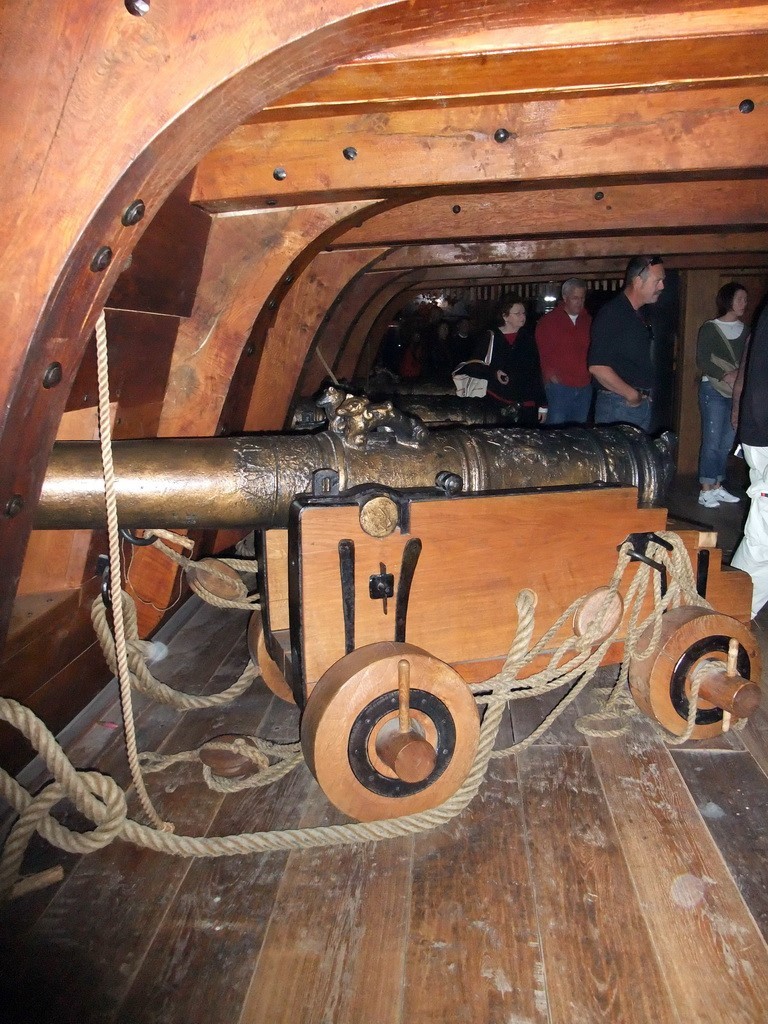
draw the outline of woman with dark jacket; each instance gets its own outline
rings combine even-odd
[[[518,421],[521,426],[534,426],[546,420],[547,405],[533,328],[526,328],[526,310],[523,302],[512,296],[506,296],[497,304],[495,320],[496,326],[486,333],[482,341],[482,350],[477,354],[487,368],[487,397],[500,404],[520,404],[520,415]],[[473,376],[480,376],[478,372],[473,368]]]

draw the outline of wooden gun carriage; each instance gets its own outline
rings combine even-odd
[[[610,638],[602,663],[621,662],[631,618],[623,603],[639,563],[628,566],[616,591],[607,593],[621,547],[629,537],[637,559],[645,559],[645,544],[670,526],[660,501],[671,473],[671,440],[664,436],[654,441],[632,426],[536,431],[496,428],[431,431],[391,407],[335,394],[326,432],[192,441],[129,442],[115,447],[121,521],[126,525],[255,525],[260,531],[259,563],[261,607],[248,628],[251,653],[270,689],[301,708],[301,740],[307,762],[327,795],[342,811],[361,820],[398,816],[436,807],[461,787],[476,757],[480,720],[473,686],[496,676],[515,636],[517,594],[533,590],[538,601],[531,644],[539,640],[573,603],[575,609],[520,674],[522,686],[570,636],[587,634],[593,647]],[[715,610],[693,604],[665,612],[658,645],[631,667],[630,682],[637,704],[670,732],[681,736],[686,727],[693,681],[704,668],[692,737],[709,737],[753,711],[759,698],[760,658],[749,628],[751,585],[748,575],[723,567],[714,534],[692,528],[679,533],[695,570],[698,596]],[[56,447],[41,501],[39,518],[44,525],[75,526],[92,522],[101,501],[98,475],[85,465],[91,450],[78,444]],[[154,465],[164,466],[159,486]],[[643,613],[654,610],[650,595]]]
[[[262,610],[249,625],[249,648],[271,690],[302,709],[301,740],[307,762],[330,800],[349,815],[364,820],[417,812],[439,805],[463,783],[478,748],[478,706],[468,685],[491,679],[503,664],[515,632],[515,596],[525,588],[538,595],[533,643],[577,600],[574,617],[562,625],[521,678],[538,671],[568,635],[585,633],[597,615],[603,616],[595,643],[615,632],[602,663],[621,662],[628,625],[623,600],[640,562],[630,566],[607,609],[603,604],[621,544],[630,537],[641,560],[646,539],[670,528],[665,508],[640,506],[638,487],[616,484],[519,488],[491,493],[464,493],[455,474],[440,474],[435,488],[396,489],[368,484],[339,493],[336,474],[316,473],[313,493],[298,495],[290,507],[288,528],[263,531],[259,555]],[[693,738],[716,736],[733,717],[747,717],[759,701],[760,656],[749,628],[751,583],[747,575],[723,566],[715,534],[689,527],[678,531],[695,570],[698,594],[716,610],[689,606],[667,612],[656,652],[631,668],[630,685],[638,705],[670,732],[680,736],[686,727],[692,680],[702,664],[710,669],[699,695]]]

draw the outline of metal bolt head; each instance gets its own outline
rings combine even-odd
[[[345,159],[350,161],[355,160],[358,154],[355,147],[350,146],[343,149],[343,155]]]
[[[122,224],[127,227],[132,226],[141,221],[145,213],[145,204],[140,198],[130,203],[125,210],[121,218]]]
[[[50,389],[55,387],[62,381],[62,365],[58,362],[52,362],[46,369],[43,376],[42,382],[44,389]]]
[[[600,191],[596,191],[594,195],[594,199],[597,201],[600,201],[604,199],[604,192]]]
[[[134,16],[141,17],[147,14],[150,9],[150,0],[125,0],[125,6],[128,12]]]
[[[292,283],[294,279],[294,275],[290,273],[286,275],[284,279],[284,283],[288,284]]]
[[[510,134],[508,130],[504,128],[500,128],[495,131],[494,136],[494,140],[498,143],[505,143],[510,138]]]
[[[755,105],[753,100],[747,98],[741,101],[739,105],[739,111],[744,114],[748,114],[753,112]]]
[[[4,509],[5,516],[9,518],[13,518],[19,514],[23,508],[24,502],[21,496],[15,493],[7,502]]]
[[[267,304],[267,308],[271,310],[276,308],[277,304],[276,299],[272,298],[268,300]]]
[[[267,199],[266,204],[269,207],[275,207],[277,204],[277,200],[275,199]]]
[[[96,252],[91,260],[90,269],[94,272],[100,272],[107,268],[112,261],[113,255],[111,248],[108,246],[101,246]]]
[[[275,180],[282,181],[287,178],[287,171],[282,167],[276,167],[273,172],[273,177]]]
[[[255,345],[251,342],[246,345],[244,350],[244,354],[248,357],[252,356],[255,351]]]
[[[452,212],[455,214],[459,214],[461,211],[461,206],[457,204],[452,207]]]

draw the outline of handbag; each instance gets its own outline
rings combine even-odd
[[[473,376],[471,372],[472,366],[486,366],[482,360],[472,360],[458,364],[452,373],[452,377],[458,398],[484,398],[487,393],[488,382],[486,378]]]

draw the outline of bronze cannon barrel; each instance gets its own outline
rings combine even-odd
[[[113,445],[119,520],[125,527],[241,527],[262,528],[287,525],[289,507],[295,495],[313,491],[313,474],[321,469],[337,472],[340,491],[371,482],[398,489],[434,487],[438,473],[458,475],[464,492],[482,492],[520,488],[591,484],[598,481],[637,487],[640,505],[661,504],[672,473],[672,434],[654,440],[635,427],[621,426],[534,431],[517,428],[452,428],[428,431],[417,442],[399,443],[391,434],[374,432],[359,447],[330,430],[312,434],[268,434],[220,438],[162,439],[119,441]],[[36,528],[55,529],[99,528],[106,522],[99,450],[96,442],[59,442],[54,446],[35,519]]]

